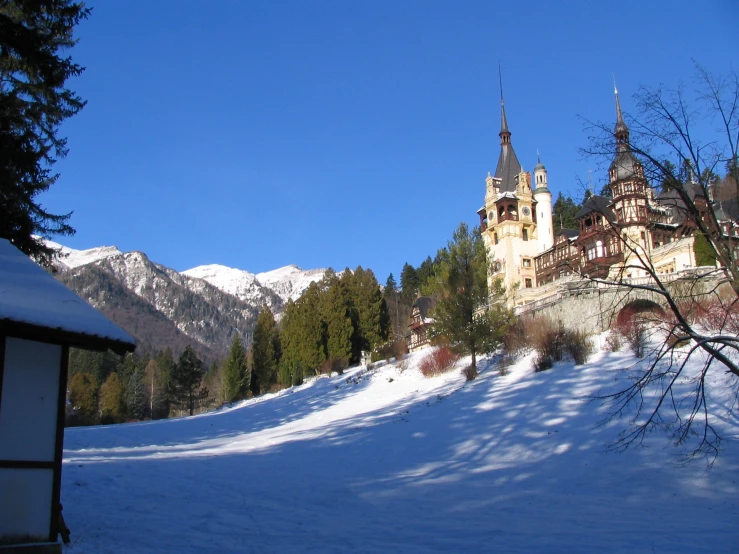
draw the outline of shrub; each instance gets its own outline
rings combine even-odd
[[[623,345],[623,336],[617,330],[611,329],[606,337],[606,346],[610,352],[616,352],[620,350]]]
[[[592,343],[586,332],[566,329],[561,321],[556,323],[546,318],[536,318],[527,329],[527,333],[533,346],[537,353],[534,363],[536,372],[547,370],[556,362],[562,361],[565,357],[569,357],[578,365],[584,364],[593,350]]]
[[[450,370],[459,358],[459,355],[455,353],[447,347],[438,347],[422,360],[420,367],[421,372],[424,376],[429,377],[439,375]]]
[[[478,373],[477,369],[475,365],[470,364],[470,365],[465,367],[462,371],[462,372],[468,382],[469,381],[473,380],[477,377]]]
[[[633,317],[624,323],[617,325],[617,332],[622,335],[631,351],[636,357],[640,358],[644,356],[647,341],[646,332],[646,327],[644,321],[638,317]]]
[[[401,359],[408,353],[408,347],[405,339],[400,339],[395,341],[386,343],[373,350],[371,354],[371,362],[392,358]]]
[[[330,375],[334,372],[340,375],[344,373],[343,372],[348,366],[348,358],[341,357],[339,358],[332,358],[324,361],[319,368],[319,373],[324,374]]]
[[[593,353],[593,345],[587,333],[580,331],[567,330],[564,339],[564,346],[567,353],[577,365],[581,365],[587,362],[588,357]]]
[[[539,319],[537,318],[520,318],[510,325],[503,337],[503,349],[506,354],[513,357],[530,346],[527,335],[527,327],[530,326],[532,319]]]

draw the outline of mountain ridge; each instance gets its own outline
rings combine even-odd
[[[155,262],[142,251],[121,252],[115,245],[76,250],[54,242],[46,242],[60,253],[56,261],[56,277],[135,337],[140,351],[150,353],[169,347],[177,354],[189,343],[208,363],[225,356],[235,335],[239,335],[246,344],[250,344],[259,309],[266,303],[278,318],[289,300],[296,300],[311,283],[324,277],[325,269],[302,270],[295,264],[260,274],[264,283],[254,273],[218,264],[200,266],[180,272]]]

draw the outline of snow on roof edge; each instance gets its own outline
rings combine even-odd
[[[49,334],[83,347],[87,345],[94,348],[109,347],[119,350],[135,350],[135,340],[127,333],[57,280],[5,239],[0,239],[0,329],[12,332],[12,323],[20,330],[35,332],[45,329]]]

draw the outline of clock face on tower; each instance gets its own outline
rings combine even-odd
[[[529,208],[527,207],[523,207],[522,209],[522,213],[524,216],[529,217],[531,214],[531,212]]]

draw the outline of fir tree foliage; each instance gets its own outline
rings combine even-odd
[[[227,402],[231,402],[245,398],[248,389],[246,359],[246,352],[242,342],[238,334],[235,334],[225,366],[223,377],[223,399]]]
[[[277,382],[278,367],[281,353],[280,338],[274,316],[269,306],[264,304],[258,316],[253,338],[252,349],[252,372],[250,388],[253,394],[257,395],[269,391],[270,387]]]
[[[577,230],[579,225],[575,217],[581,208],[581,205],[577,203],[569,196],[564,196],[560,191],[553,207],[553,216],[554,232],[557,233],[563,229],[570,229]]]
[[[178,361],[172,368],[170,378],[170,387],[172,399],[178,404],[188,410],[189,415],[193,415],[196,403],[198,397],[197,392],[204,374],[204,367],[201,361],[196,355],[191,346],[188,345],[181,355]]]
[[[81,110],[86,103],[65,85],[69,78],[79,76],[83,70],[66,52],[76,44],[74,28],[91,13],[82,3],[65,0],[19,0],[0,2],[0,237],[6,238],[23,252],[33,256],[49,267],[53,251],[33,236],[70,235],[75,232],[68,222],[71,214],[55,215],[46,210],[38,201],[38,195],[49,189],[59,178],[52,170],[54,163],[68,153],[66,139],[57,135],[63,122]]]
[[[442,259],[436,289],[437,303],[432,313],[434,321],[431,331],[433,341],[447,343],[458,351],[472,356],[471,367],[476,367],[477,355],[481,353],[489,353],[499,346],[503,336],[513,318],[512,312],[505,307],[503,289],[498,284],[493,291],[488,291],[488,268],[486,252],[482,238],[477,228],[471,229],[462,222],[450,241]]]

